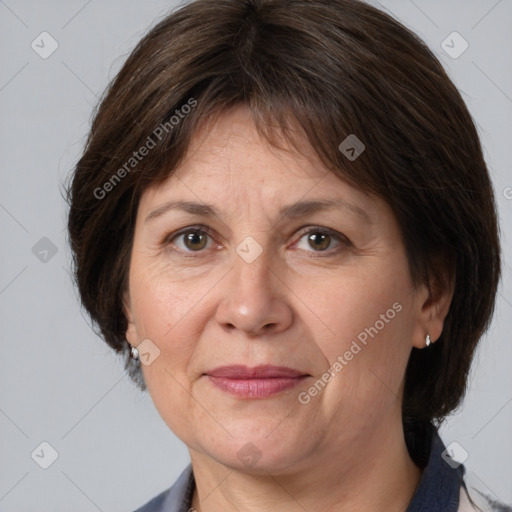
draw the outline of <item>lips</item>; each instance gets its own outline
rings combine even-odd
[[[309,375],[294,369],[282,366],[264,365],[253,367],[249,367],[242,365],[233,365],[218,367],[205,373],[211,383],[221,390],[239,398],[251,399],[256,398],[265,398],[279,393],[295,386]]]
[[[207,372],[207,375],[215,377],[222,377],[234,379],[249,379],[276,378],[283,377],[291,378],[306,375],[302,372],[287,367],[268,365],[264,365],[253,367],[249,367],[242,365],[232,365],[230,366],[223,366]]]

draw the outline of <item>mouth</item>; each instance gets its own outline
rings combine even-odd
[[[291,368],[280,366],[264,365],[253,367],[249,367],[241,365],[234,365],[220,367],[209,371],[204,374],[215,387],[233,396],[246,399],[257,399],[266,398],[277,394],[296,386],[310,375]]]

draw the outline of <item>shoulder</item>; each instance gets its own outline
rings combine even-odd
[[[489,497],[477,490],[473,488],[472,488],[465,485],[461,486],[458,512],[512,512],[512,507],[493,500]]]
[[[477,490],[481,487],[481,482],[472,471],[467,471],[464,465],[452,459],[452,454],[445,446],[435,426],[430,424],[423,424],[415,425],[411,423],[409,428],[406,432],[406,439],[411,456],[417,465],[423,468],[422,476],[407,512],[422,512],[433,510],[447,512],[512,512],[512,507],[500,503]]]
[[[193,491],[195,486],[195,483],[191,464],[189,464],[182,472],[173,485],[159,494],[141,507],[135,510],[135,512],[187,512],[189,509]]]
[[[159,512],[164,510],[163,505],[170,492],[171,488],[169,488],[161,493],[139,508],[134,512]]]

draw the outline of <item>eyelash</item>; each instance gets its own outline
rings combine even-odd
[[[351,242],[343,235],[331,229],[319,226],[308,226],[308,230],[300,231],[300,236],[298,240],[294,245],[298,244],[304,236],[312,233],[329,235],[334,240],[338,241],[340,245],[336,248],[322,251],[307,251],[305,252],[316,254],[310,258],[327,257],[332,256],[338,253],[343,247],[347,248],[352,246]],[[200,225],[190,226],[179,231],[165,236],[161,242],[162,247],[169,247],[173,241],[179,237],[190,233],[205,234],[213,239],[213,232],[209,227]],[[189,257],[199,257],[205,250],[193,251],[187,251],[180,249],[172,248],[171,251]]]

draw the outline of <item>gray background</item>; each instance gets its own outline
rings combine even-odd
[[[1,176],[0,199],[0,302],[1,338],[0,405],[0,510],[5,512],[114,511],[132,510],[171,484],[188,462],[188,451],[161,420],[148,395],[139,393],[124,374],[120,360],[96,337],[81,314],[68,271],[70,259],[65,237],[66,207],[61,195],[62,183],[79,156],[90,125],[90,114],[101,93],[146,29],[176,5],[173,1],[158,0],[60,1],[0,0],[0,156]],[[512,504],[512,345],[509,340],[512,327],[511,254],[512,188],[512,0],[435,1],[387,0],[373,5],[385,9],[421,36],[437,54],[461,92],[478,125],[496,190],[503,234],[505,272],[493,326],[481,346],[474,364],[469,392],[462,409],[443,426],[442,435],[447,444],[456,441],[470,454],[465,464],[471,480],[484,492]],[[445,53],[440,43],[455,30],[469,43],[469,48],[456,60]],[[51,56],[44,60],[30,46],[42,31],[48,31],[60,46]],[[30,455],[45,440],[58,452],[58,459],[47,469],[42,469]],[[58,252],[41,253],[49,241],[38,242],[46,236]],[[49,456],[47,449],[39,460]]]

